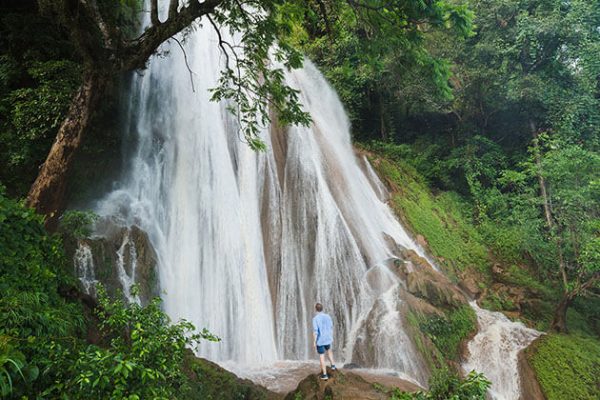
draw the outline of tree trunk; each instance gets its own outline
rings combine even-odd
[[[548,228],[551,229],[553,225],[552,219],[552,215],[550,205],[546,188],[545,180],[542,174],[541,156],[538,141],[538,134],[536,126],[534,121],[530,120],[530,127],[533,138],[533,143],[535,154],[534,154],[536,166],[538,170],[537,175],[540,189],[540,193],[542,197],[543,201],[544,214]]]
[[[26,205],[35,208],[37,212],[46,216],[46,228],[51,231],[56,230],[57,220],[65,207],[65,194],[68,176],[73,164],[74,157],[82,141],[83,136],[86,131],[91,118],[103,95],[106,83],[106,76],[90,68],[83,73],[83,82],[75,94],[65,119],[60,127],[56,138],[40,171],[27,196]]]
[[[569,292],[564,294],[564,295],[554,312],[554,316],[551,325],[551,329],[557,332],[562,333],[568,333],[566,317],[568,308],[572,303],[573,299],[573,295]]]

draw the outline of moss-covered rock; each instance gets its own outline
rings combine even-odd
[[[114,224],[109,220],[104,219],[96,222],[96,230],[93,236],[81,239],[67,238],[65,247],[68,256],[73,260],[75,273],[82,281],[84,291],[95,296],[94,284],[100,282],[111,296],[115,296],[121,291],[128,295],[131,284],[137,285],[139,299],[142,305],[146,304],[153,298],[159,296],[159,288],[156,268],[157,264],[157,257],[146,233],[137,226],[123,227]]]
[[[187,398],[190,400],[275,400],[282,399],[283,395],[272,392],[261,386],[255,384],[249,380],[240,378],[216,364],[212,362],[202,358],[195,357],[191,351],[188,351],[184,361],[184,370],[190,381],[190,390]]]

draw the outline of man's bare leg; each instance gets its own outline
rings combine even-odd
[[[333,353],[332,349],[330,349],[327,351],[327,355],[330,361],[332,366],[336,365],[335,364],[334,358],[333,357]]]
[[[327,371],[326,373],[325,357],[325,354],[319,354],[321,370],[323,375],[326,375]]]

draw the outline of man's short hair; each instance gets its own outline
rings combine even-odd
[[[323,309],[323,307],[321,303],[316,303],[315,305],[315,309],[317,312],[321,312]]]

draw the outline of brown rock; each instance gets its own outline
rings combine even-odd
[[[427,248],[428,247],[428,243],[424,236],[423,236],[419,234],[416,236],[416,240],[417,244],[423,248]]]
[[[403,391],[413,392],[421,388],[409,382],[393,377],[383,377],[366,374],[364,377],[354,372],[346,372],[338,371],[334,372],[328,369],[330,379],[326,381],[321,381],[317,373],[310,375],[301,381],[296,389],[288,394],[284,400],[294,400],[298,398],[305,400],[385,400],[389,399],[393,391],[391,387],[385,386],[384,382],[390,384],[398,388]]]
[[[534,346],[538,339],[536,339],[528,348],[521,351],[518,355],[518,365],[521,384],[521,396],[519,400],[545,400],[545,397],[537,380],[536,375],[528,360],[527,355]]]
[[[464,294],[444,275],[436,270],[429,264],[427,260],[421,257],[412,250],[403,251],[403,258],[406,262],[400,265],[395,271],[405,280],[408,292],[427,301],[437,307],[450,307],[452,308],[467,304],[468,300]]]
[[[460,287],[467,292],[468,295],[474,298],[477,298],[481,293],[481,288],[480,288],[477,280],[472,276],[466,276],[460,283]]]

